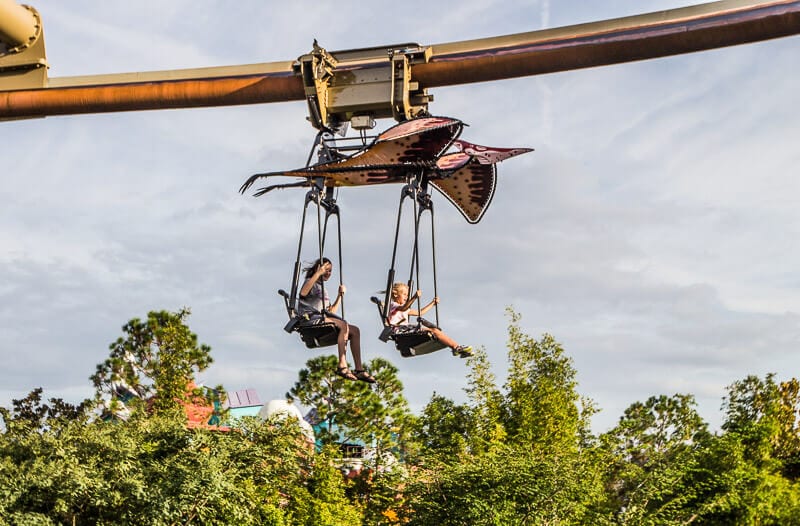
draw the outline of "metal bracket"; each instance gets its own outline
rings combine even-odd
[[[427,113],[428,105],[434,98],[411,77],[411,64],[428,61],[431,49],[411,43],[388,47],[329,52],[315,42],[311,53],[299,57],[294,67],[296,74],[302,77],[309,108],[309,120],[314,128],[336,132],[343,128],[351,119],[356,118],[354,128],[363,129],[378,118],[393,118],[399,122]]]
[[[336,59],[331,55],[314,40],[312,52],[299,58],[299,72],[302,77],[309,110],[309,119],[313,127],[319,130],[329,129],[328,123],[329,119],[327,111],[328,103],[327,85],[337,65]]]
[[[42,22],[38,12],[30,6],[18,6],[23,12],[27,11],[32,18],[31,36],[25,42],[21,42],[16,45],[0,42],[0,89],[5,91],[42,88],[47,86],[47,71],[48,65],[46,59]]]

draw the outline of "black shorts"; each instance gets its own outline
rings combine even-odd
[[[330,319],[336,319],[343,320],[342,318],[334,314],[327,313],[323,316],[322,314],[315,314],[303,315],[297,325],[300,326],[314,326],[323,324],[328,323]]]

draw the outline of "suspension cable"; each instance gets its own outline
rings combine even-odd
[[[398,245],[403,206],[403,202],[410,190],[409,183],[403,187],[399,204],[398,209],[395,234],[392,257],[390,268],[387,278],[387,282],[382,314],[385,321],[388,319],[388,314],[392,287],[394,282],[395,272],[395,267]]]
[[[343,270],[343,255],[342,244],[341,225],[341,221],[339,212],[338,205],[333,205],[336,206],[337,227],[338,249],[339,271],[339,281],[340,287],[344,284]],[[346,319],[345,312],[345,298],[342,294],[341,303],[341,317]]]
[[[321,254],[325,249],[325,244],[327,240],[328,226],[329,220],[332,215],[336,216],[337,228],[338,257],[339,277],[339,283],[340,287],[344,283],[343,274],[343,258],[340,211],[334,193],[334,187],[326,187],[326,195],[323,201],[326,212],[324,227],[322,237],[322,249]],[[345,318],[344,299],[343,295],[341,304],[342,308],[341,318]]]
[[[318,240],[319,256],[318,261],[321,268],[323,261],[324,240],[325,234],[323,228],[321,218],[321,194],[318,187],[317,190],[316,196],[317,214],[317,226]],[[324,301],[325,295],[325,291],[324,280],[320,280],[322,303],[322,311],[326,310]],[[326,217],[326,225],[327,223],[327,215]]]
[[[414,225],[414,238],[407,286],[411,295],[412,290],[416,292],[414,285],[415,279],[418,283],[420,279],[420,271],[419,240],[421,217],[425,210],[430,210],[431,229],[432,261],[434,297],[438,297],[438,287],[436,263],[435,234],[433,204],[427,191],[427,185],[423,173],[413,178],[409,177],[408,182],[402,191],[398,209],[391,265],[388,275],[382,314],[385,322],[388,318],[389,307],[392,286],[394,282],[396,264],[404,200],[408,197],[413,197]],[[417,296],[416,300],[418,313],[422,310],[421,298]],[[436,325],[439,326],[439,314],[438,303],[435,307]],[[419,319],[422,315],[418,315],[418,325],[420,324]]]
[[[419,226],[420,222],[419,197],[419,179],[417,179],[414,188],[414,198],[413,202],[414,220],[414,238],[412,254],[411,269],[409,275],[408,287],[410,295],[414,282],[414,274],[416,274],[416,278],[418,285],[420,276],[419,265]],[[417,310],[418,314],[417,318],[419,323],[421,308],[421,298],[416,296]],[[420,287],[415,287],[415,291]]]
[[[437,273],[436,258],[436,243],[434,213],[433,204],[429,196],[428,207],[430,212],[431,230],[432,261],[433,284],[434,288],[434,298],[438,297]],[[436,325],[439,326],[439,308],[438,303],[435,303],[435,313]]]
[[[323,260],[329,219],[331,215],[335,215],[337,222],[337,234],[339,265],[339,286],[343,285],[343,263],[342,232],[340,215],[333,187],[325,187],[324,177],[318,176],[308,180],[312,183],[312,189],[307,192],[304,203],[297,252],[293,270],[291,294],[288,299],[289,314],[292,318],[296,315],[301,269],[301,259],[306,226],[308,205],[313,201],[317,208],[317,229],[318,261],[321,267]],[[306,163],[306,167],[310,166],[314,152],[320,147],[319,155],[322,161],[331,161],[331,153],[323,140],[323,131],[320,131],[317,135]],[[324,280],[320,280],[322,300],[322,314],[328,310],[324,300],[326,296]],[[323,224],[321,215],[323,206],[325,210],[325,219]],[[342,317],[344,318],[344,300],[342,296]],[[325,197],[321,194],[325,189]]]
[[[289,307],[290,307],[290,315],[294,315],[296,307],[296,303],[301,262],[300,261],[303,242],[308,203],[311,201],[311,192],[308,192],[305,197],[303,211],[300,228],[300,233],[296,259],[294,264],[292,284]]]

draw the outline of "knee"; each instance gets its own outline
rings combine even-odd
[[[354,337],[359,337],[360,335],[360,330],[358,326],[352,325],[348,325],[349,330],[350,334]]]

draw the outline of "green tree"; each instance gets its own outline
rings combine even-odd
[[[778,383],[772,373],[762,379],[752,375],[729,386],[723,408],[727,417],[722,427],[723,434],[711,441],[698,462],[700,479],[704,482],[704,497],[697,507],[697,515],[709,524],[800,524],[800,485],[797,480],[797,453],[798,383],[796,379]]]
[[[523,448],[497,446],[491,451],[474,456],[460,456],[431,469],[418,472],[407,488],[408,502],[404,519],[410,525],[506,526],[552,524],[603,524],[605,519],[588,504],[599,499],[599,487],[590,464],[575,456],[565,457],[554,451],[549,455],[534,453]]]
[[[147,524],[158,525],[181,524],[291,524],[290,518],[302,516],[305,499],[298,503],[293,496],[308,497],[303,474],[311,453],[296,428],[252,422],[239,433],[188,429],[175,412],[151,416],[140,414],[128,420],[113,423],[52,420],[43,432],[20,435],[4,434],[0,440],[0,517],[8,517],[11,524],[27,524],[46,518],[54,524]]]
[[[511,442],[525,446],[549,450],[577,452],[582,439],[590,434],[589,420],[594,411],[592,404],[577,393],[576,371],[561,345],[551,335],[546,334],[538,341],[522,332],[518,324],[521,317],[509,308],[510,319],[508,349],[509,368],[508,379],[505,386],[506,392],[505,428]]]
[[[458,404],[447,398],[434,393],[418,419],[414,431],[420,452],[432,456],[439,456],[445,458],[454,457],[466,451],[467,440],[475,426],[474,414],[470,407],[464,404]]]
[[[378,382],[372,385],[344,379],[336,375],[337,357],[330,355],[316,357],[308,361],[305,368],[299,372],[298,380],[287,394],[287,398],[298,401],[303,405],[311,408],[321,426],[317,427],[317,438],[326,446],[361,440],[370,451],[370,457],[364,460],[362,473],[349,487],[348,494],[351,500],[371,522],[380,522],[388,510],[397,506],[396,500],[403,480],[403,470],[396,461],[405,457],[415,420],[403,395],[403,387],[397,375],[397,368],[381,358],[372,359],[367,366]]]
[[[509,367],[508,379],[502,390],[497,387],[485,352],[481,349],[468,362],[472,369],[467,390],[470,401],[464,421],[467,447],[457,448],[460,427],[442,414],[457,404],[435,397],[428,405],[422,415],[435,415],[443,429],[439,435],[433,430],[437,422],[424,422],[421,439],[431,444],[445,444],[444,448],[436,448],[416,466],[407,492],[408,500],[403,517],[410,524],[499,525],[570,524],[602,524],[605,520],[599,507],[602,497],[600,472],[594,459],[588,428],[592,405],[576,392],[575,369],[559,344],[548,334],[537,340],[523,333],[518,324],[521,317],[509,309],[511,320],[508,345]],[[455,453],[448,456],[440,453],[449,450]]]
[[[503,393],[498,387],[485,349],[481,348],[476,350],[472,358],[468,360],[470,371],[468,375],[468,385],[465,391],[470,402],[469,412],[470,416],[464,423],[469,426],[470,431],[467,435],[467,441],[469,446],[474,453],[485,451],[496,445],[505,443],[507,433],[505,424],[507,420],[506,409],[506,401]]]
[[[608,456],[606,485],[609,496],[609,510],[619,524],[683,524],[695,514],[695,504],[700,497],[696,486],[700,482],[697,451],[707,443],[710,437],[706,424],[697,412],[694,396],[677,394],[670,397],[663,395],[650,397],[645,403],[636,402],[626,409],[618,425],[601,437],[601,443]]]
[[[696,523],[722,526],[733,525],[791,525],[800,524],[800,492],[796,483],[782,476],[776,464],[754,463],[747,451],[748,447],[742,440],[742,436],[735,433],[726,432],[710,439],[697,455],[690,470],[692,492],[695,497],[692,507],[692,516]]]
[[[776,382],[774,374],[769,374],[763,380],[752,375],[731,385],[724,404],[726,419],[723,425],[724,430],[740,435],[748,446],[748,453],[755,462],[776,459],[782,463],[782,469],[787,476],[796,479],[800,476],[800,388],[800,382],[795,378],[782,382]]]
[[[2,409],[6,430],[0,434],[0,525],[61,524],[170,525],[174,524],[265,525],[326,525],[359,524],[360,509],[346,500],[344,477],[332,465],[329,456],[316,455],[297,425],[278,420],[263,422],[256,418],[243,418],[237,430],[228,432],[187,428],[185,419],[178,411],[135,412],[129,420],[108,422],[75,417],[69,412],[51,413],[35,391],[31,397],[15,402],[14,410]]]
[[[618,426],[600,438],[609,459],[607,475],[609,509],[618,524],[684,524],[691,523],[720,525],[781,524],[800,524],[800,494],[798,484],[785,474],[785,460],[779,456],[788,442],[784,427],[778,424],[782,415],[788,418],[785,408],[791,399],[793,381],[780,385],[770,376],[764,380],[751,376],[730,386],[725,405],[728,417],[721,434],[711,435],[696,411],[693,397],[686,395],[652,397],[645,402],[632,404],[622,417]]]
[[[336,466],[336,458],[339,453],[338,449],[328,445],[314,456],[307,474],[305,491],[293,497],[293,513],[291,517],[293,525],[314,526],[339,526],[350,525],[357,526],[361,524],[362,510],[351,502],[346,493],[346,483],[341,472]]]
[[[326,445],[357,440],[361,440],[381,451],[388,451],[402,447],[409,433],[409,427],[414,420],[403,394],[403,387],[397,375],[397,369],[387,361],[379,358],[374,359],[367,365],[377,381],[374,385],[344,379],[335,374],[336,356],[327,355],[313,358],[306,363],[306,367],[299,372],[298,380],[287,394],[288,399],[297,400],[303,405],[312,409],[318,422],[324,423],[318,436]]]
[[[85,400],[77,405],[70,404],[59,398],[49,398],[49,405],[42,402],[43,389],[39,387],[31,391],[25,398],[12,400],[12,411],[0,406],[0,417],[8,432],[15,433],[26,432],[39,432],[45,429],[50,421],[57,420],[82,420],[89,417],[88,411],[92,406],[92,400]]]
[[[176,410],[181,407],[181,403],[199,395],[208,403],[213,403],[215,397],[221,396],[221,389],[193,393],[187,391],[197,372],[204,371],[212,362],[210,346],[198,343],[198,337],[185,325],[190,312],[186,307],[177,312],[155,311],[148,313],[146,321],[134,318],[122,327],[124,335],[111,344],[109,358],[97,366],[96,373],[90,377],[94,385],[98,402],[109,392],[112,398],[112,406],[117,406],[122,401],[142,405],[141,401],[151,399],[154,411]]]
[[[263,422],[255,418],[242,419],[237,430],[228,432],[187,428],[185,414],[177,407],[194,372],[207,367],[211,360],[208,346],[200,346],[183,322],[188,310],[176,314],[151,312],[146,323],[133,319],[124,329],[128,336],[113,343],[111,357],[98,367],[94,380],[99,393],[118,382],[157,403],[155,411],[134,411],[128,420],[102,421],[86,411],[89,403],[74,407],[54,398],[44,404],[39,388],[22,400],[14,400],[12,410],[0,408],[4,426],[0,436],[0,525],[65,524],[229,524],[286,526],[296,524],[358,524],[359,509],[345,500],[345,482],[323,457],[315,458],[314,450],[297,426],[278,421]]]

